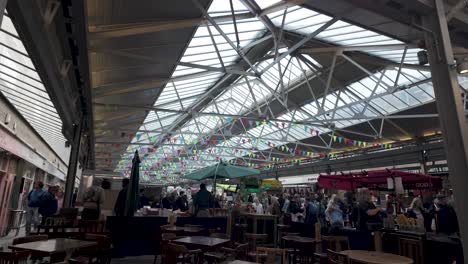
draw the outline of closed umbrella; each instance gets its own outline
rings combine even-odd
[[[125,215],[128,216],[133,216],[136,208],[137,198],[139,187],[139,167],[140,161],[138,151],[135,151],[135,153],[134,157],[132,161],[132,166],[130,178],[130,183],[128,187],[127,195],[126,200]]]

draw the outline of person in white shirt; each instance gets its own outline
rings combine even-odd
[[[260,203],[258,198],[256,196],[253,201],[253,208],[255,209],[255,213],[258,214],[264,214],[263,205]]]
[[[282,210],[283,213],[286,214],[284,213],[289,213],[289,206],[290,204],[289,195],[286,193],[283,194],[284,204]]]

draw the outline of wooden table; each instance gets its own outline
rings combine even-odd
[[[283,240],[295,242],[300,243],[315,243],[316,241],[316,239],[314,238],[298,236],[286,236],[282,237]]]
[[[193,234],[199,234],[207,229],[203,228],[197,227],[186,227],[176,226],[172,226],[170,227],[164,228],[161,230],[168,232],[178,233]]]
[[[228,264],[256,264],[256,262],[251,262],[240,260],[236,260],[228,262]]]
[[[339,252],[346,255],[352,260],[359,261],[357,262],[368,264],[413,264],[413,260],[409,258],[393,254],[381,252],[374,251],[354,250],[347,250]]]
[[[204,251],[212,250],[213,249],[224,245],[230,243],[230,240],[203,236],[193,236],[189,237],[186,237],[171,241],[174,243],[186,245],[187,247],[195,249],[201,249]]]
[[[73,252],[77,249],[96,246],[98,245],[97,242],[91,241],[85,241],[73,239],[61,238],[52,239],[41,241],[32,242],[20,244],[9,246],[10,249],[17,250],[27,250],[32,252],[33,254],[36,253],[40,254],[41,256],[48,255],[52,255],[57,253],[61,253],[65,252],[66,256],[65,260],[68,260]]]

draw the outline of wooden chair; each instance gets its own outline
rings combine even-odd
[[[28,251],[17,251],[13,252],[0,252],[0,263],[3,264],[26,264],[28,263],[28,259],[30,255],[30,252]]]
[[[224,239],[230,239],[230,238],[227,234],[223,233],[212,233],[210,236],[210,237]]]
[[[174,233],[170,233],[164,232],[166,233],[161,233],[160,247],[160,251],[159,254],[161,257],[161,263],[164,263],[164,258],[166,257],[167,251],[167,246],[170,242],[171,241],[180,238]],[[155,257],[153,263],[154,264],[157,262],[158,255],[156,252]]]
[[[251,260],[256,260],[257,256],[257,246],[264,246],[268,238],[268,234],[261,234],[247,233],[246,232],[245,237],[249,246],[248,254],[247,254]]]
[[[227,260],[246,260],[246,256],[248,251],[249,246],[248,243],[243,244],[239,244],[234,242],[234,244],[230,247],[222,247],[216,252],[208,252],[204,254],[205,261],[206,259],[209,264],[217,263],[221,263]]]
[[[305,242],[293,241],[288,241],[288,252],[287,250],[289,262],[291,262],[291,261],[296,264],[311,264],[315,263],[316,243],[317,245],[316,241]]]
[[[81,233],[87,233],[102,234],[106,233],[106,223],[105,221],[97,220],[80,220],[78,224],[80,234]]]
[[[328,259],[328,263],[333,264],[348,264],[350,263],[347,255],[328,249],[327,251]]]
[[[281,258],[281,264],[286,264],[286,250],[284,249],[277,248],[257,247],[257,255],[256,262],[259,263],[272,264],[276,264],[277,262],[276,260],[278,256]]]
[[[322,248],[321,253],[315,253],[316,260],[317,258],[321,264],[324,264],[328,263],[329,258],[327,253],[329,249],[335,252],[339,252],[350,249],[348,237],[344,236],[322,236],[321,238],[322,244]]]
[[[167,246],[167,255],[166,255],[164,263],[166,264],[191,263],[199,263],[200,258],[202,253],[202,249],[193,250],[189,250],[184,246],[171,243],[170,242]]]
[[[59,215],[65,219],[69,222],[74,223],[78,216],[79,212],[78,208],[61,208],[59,211]]]
[[[398,237],[398,254],[412,259],[414,260],[414,264],[421,264],[425,263],[424,260],[424,250],[423,246],[424,242],[422,239],[413,239],[401,237]]]
[[[245,238],[246,231],[248,226],[247,224],[239,223],[234,224],[233,237],[236,242],[243,243],[246,241]]]
[[[93,247],[85,248],[77,250],[73,255],[73,258],[77,261],[100,264],[110,264],[112,256],[112,246],[110,238],[108,236],[100,234],[85,234],[82,239],[89,241],[97,242],[97,246]]]

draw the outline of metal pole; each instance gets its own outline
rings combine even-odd
[[[0,0],[0,26],[1,26],[4,13],[6,8],[7,0]]]
[[[455,203],[462,243],[464,244],[464,262],[468,264],[468,247],[466,243],[468,242],[468,202],[468,193],[465,189],[468,184],[468,177],[465,176],[468,169],[468,129],[462,101],[461,92],[457,78],[457,74],[454,65],[453,53],[444,8],[443,0],[434,0],[436,8],[436,14],[430,13],[422,17],[423,26],[433,32],[425,32],[425,39],[428,52],[434,90],[445,146],[445,150],[447,154],[447,161],[450,173],[449,176],[454,193]]]
[[[84,119],[82,117],[78,124],[74,124],[74,135],[71,149],[67,175],[65,187],[64,200],[63,204],[64,208],[70,208],[72,204],[72,199],[75,183],[77,167],[79,159],[79,155],[81,142],[82,124]]]

